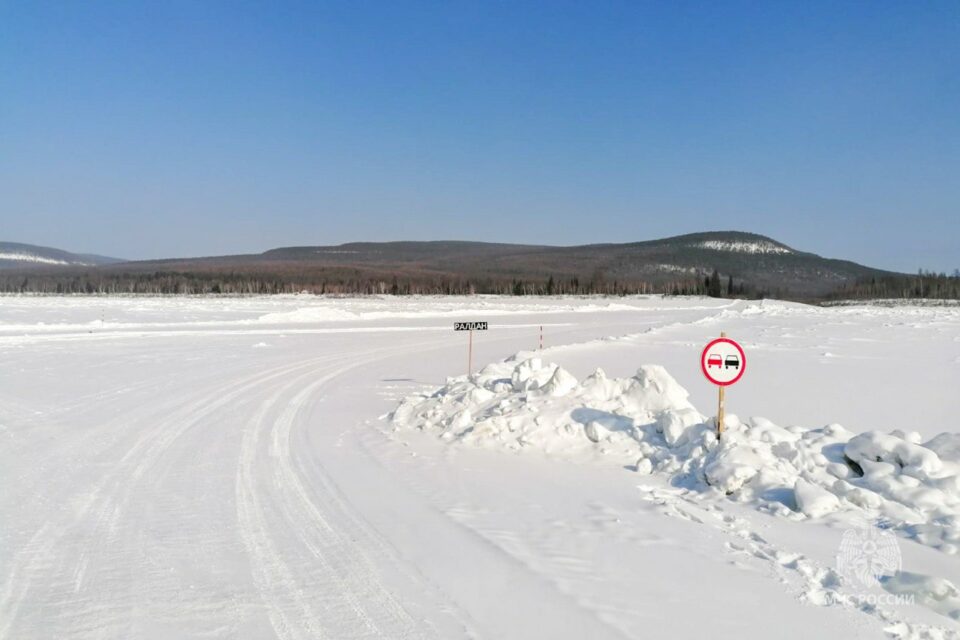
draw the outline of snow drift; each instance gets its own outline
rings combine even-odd
[[[433,393],[406,398],[390,416],[396,427],[437,431],[444,440],[522,451],[531,449],[572,460],[606,459],[625,463],[638,472],[669,474],[672,484],[700,491],[716,491],[774,514],[795,519],[858,516],[950,554],[956,554],[960,538],[960,435],[943,433],[922,444],[919,434],[869,432],[855,435],[836,423],[816,429],[783,427],[758,417],[743,421],[728,415],[724,436],[718,442],[712,422],[689,402],[687,392],[662,366],[643,366],[630,378],[608,378],[600,368],[581,381],[563,368],[522,352],[505,361],[489,365],[474,375],[453,378]]]

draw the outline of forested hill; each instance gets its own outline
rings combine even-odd
[[[799,299],[820,299],[834,297],[957,297],[960,278],[937,275],[912,276],[876,269],[799,250],[765,236],[741,232],[708,232],[641,242],[563,247],[450,241],[364,243],[276,248],[259,254],[100,264],[59,264],[41,262],[0,265],[0,289],[7,292],[116,293],[269,293],[306,291],[318,293],[491,293],[514,294],[653,293],[770,296]]]

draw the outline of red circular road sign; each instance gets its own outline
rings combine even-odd
[[[745,354],[741,346],[735,341],[728,338],[719,338],[710,342],[704,349],[701,355],[701,369],[709,381],[718,386],[729,386],[740,380],[746,368],[746,361]]]

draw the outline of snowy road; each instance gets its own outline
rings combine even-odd
[[[881,418],[894,427],[938,434],[960,408],[954,389],[960,368],[960,314],[955,310],[822,310],[705,300],[327,300],[286,297],[219,300],[1,298],[0,310],[0,638],[535,638],[768,637],[773,623],[778,637],[882,637],[892,622],[854,609],[804,603],[811,580],[824,580],[840,534],[824,526],[777,521],[732,504],[695,501],[653,477],[639,478],[619,466],[566,464],[544,457],[447,446],[429,434],[396,432],[382,418],[403,397],[464,373],[465,337],[452,331],[452,319],[489,320],[492,331],[477,335],[474,358],[480,365],[535,346],[543,324],[550,356],[581,375],[600,365],[620,376],[649,361],[666,365],[706,412],[713,393],[697,376],[697,346],[722,329],[744,340],[756,361],[730,409],[799,423],[840,421],[856,431]],[[959,581],[957,558],[915,544],[904,549],[904,564]],[[956,631],[956,623],[919,605],[897,618]],[[895,362],[904,376],[924,376],[907,390],[884,377],[876,362]],[[794,396],[798,381],[819,394],[820,403],[803,403]],[[789,563],[765,560],[787,551],[797,554]],[[886,408],[870,399],[889,390]]]

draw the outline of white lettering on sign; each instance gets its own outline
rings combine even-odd
[[[487,330],[488,330],[488,322],[484,321],[477,322],[455,322],[454,327],[455,331]]]

